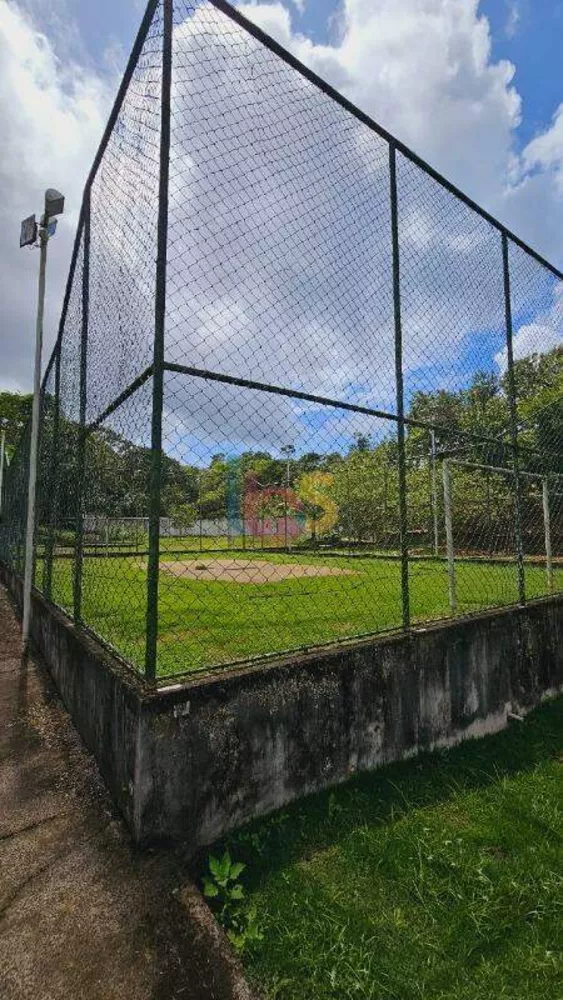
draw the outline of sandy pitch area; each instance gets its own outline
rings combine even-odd
[[[278,564],[260,560],[250,560],[227,558],[206,558],[160,562],[160,569],[173,575],[192,579],[249,584],[259,584],[277,582],[290,578],[347,575],[356,575],[355,571],[341,568],[293,563]]]

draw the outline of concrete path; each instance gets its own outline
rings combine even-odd
[[[19,629],[4,589],[0,592],[0,1000],[202,1000],[220,995],[213,986],[212,962],[186,933],[178,917],[175,891],[183,881],[180,859],[170,853],[139,854],[131,847],[125,828],[115,814],[91,755],[86,751],[61,704],[41,663],[21,663]]]

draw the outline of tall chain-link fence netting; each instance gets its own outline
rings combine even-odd
[[[58,338],[42,388],[34,579],[36,588],[151,680],[320,646],[563,592],[563,275],[273,43],[223,0],[151,0],[86,188]],[[27,427],[3,477],[0,558],[20,575],[23,570],[30,431]]]

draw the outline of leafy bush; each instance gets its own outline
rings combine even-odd
[[[206,898],[211,901],[211,905],[220,923],[224,928],[230,941],[238,952],[243,952],[252,942],[262,940],[263,935],[258,924],[256,907],[246,904],[244,889],[239,879],[246,866],[240,862],[233,862],[227,849],[221,859],[211,856],[208,861],[209,873],[203,877],[203,891]]]

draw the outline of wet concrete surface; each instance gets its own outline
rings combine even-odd
[[[32,658],[23,663],[20,654],[20,630],[5,590],[0,589],[0,1000],[165,1000],[204,1000],[222,995],[206,977],[205,969],[213,969],[213,960],[201,953],[201,942],[187,934],[176,897],[186,877],[180,852],[163,850],[140,853],[133,848],[123,823],[115,812],[91,755],[84,747],[58,697],[43,665]]]

